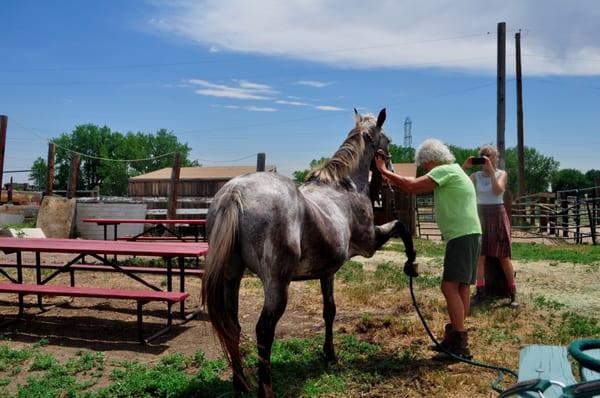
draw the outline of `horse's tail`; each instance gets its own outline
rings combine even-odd
[[[206,269],[203,277],[202,290],[202,302],[206,307],[209,318],[216,333],[225,354],[226,358],[233,370],[235,377],[249,390],[249,385],[243,373],[242,360],[239,348],[240,327],[237,319],[232,319],[230,309],[237,305],[237,303],[230,303],[225,289],[227,269],[238,239],[239,216],[243,209],[241,194],[238,190],[232,190],[222,195],[218,200],[212,230],[209,237],[209,249],[206,261]]]

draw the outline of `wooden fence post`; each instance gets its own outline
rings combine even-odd
[[[45,195],[50,197],[53,193],[54,182],[55,176],[55,161],[56,147],[54,143],[49,143],[47,165],[48,165],[47,174],[47,183]]]
[[[568,197],[567,197],[563,199],[561,197],[560,202],[562,218],[562,223],[563,237],[567,237],[568,239],[569,233],[569,229],[568,231],[569,223],[568,225],[569,220],[568,207],[569,203],[568,202]]]
[[[256,171],[258,172],[265,171],[266,169],[266,157],[265,153],[258,153],[257,156],[257,162]]]
[[[181,161],[180,152],[175,152],[173,159],[173,163],[169,191],[167,214],[167,219],[177,219],[177,207],[178,189],[180,173]]]
[[[546,194],[541,194],[539,199],[540,205],[540,219],[539,232],[543,234],[546,233],[548,225],[547,213],[547,209],[545,205],[547,204],[547,199],[545,195]]]
[[[550,196],[549,199],[549,209],[552,209],[549,221],[549,235],[555,235],[555,230],[557,217],[556,212],[556,201],[554,196]]]
[[[77,189],[78,176],[80,163],[80,154],[73,152],[71,158],[69,177],[68,185],[66,195],[68,199],[76,197]]]

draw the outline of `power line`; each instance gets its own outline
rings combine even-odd
[[[199,62],[184,62],[162,63],[135,64],[127,65],[106,65],[50,67],[40,67],[13,69],[4,69],[3,72],[45,71],[62,71],[85,70],[106,70],[123,69],[154,68],[180,66],[186,66],[203,65],[209,63],[236,63],[239,61],[233,60],[226,61],[217,59],[212,59]],[[295,57],[309,55],[336,53],[345,52],[353,52],[367,50],[390,48],[431,43],[445,41],[449,41],[477,37],[493,36],[496,34],[488,31],[484,33],[476,33],[463,35],[403,42],[380,45],[320,50],[299,52],[295,54],[287,54],[287,56]]]
[[[23,129],[28,131],[32,133],[39,138],[40,138],[49,143],[52,143],[58,147],[70,153],[74,153],[78,154],[82,157],[85,157],[90,159],[106,161],[115,162],[126,162],[124,163],[145,161],[159,159],[168,156],[172,155],[175,153],[174,151],[146,158],[130,159],[116,159],[108,158],[92,155],[77,151],[57,143],[50,139],[45,138],[41,136],[33,129],[25,126],[11,118],[11,123],[15,123]]]

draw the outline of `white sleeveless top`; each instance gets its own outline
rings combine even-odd
[[[481,171],[477,171],[475,174],[475,183],[477,195],[477,204],[503,204],[503,192],[499,195],[495,195],[492,190],[491,178],[487,176]],[[501,170],[496,170],[495,174],[496,178],[499,178],[502,172]]]

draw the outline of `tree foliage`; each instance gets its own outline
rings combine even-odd
[[[133,176],[145,173],[166,167],[171,167],[173,158],[172,153],[178,151],[181,155],[181,167],[199,165],[196,161],[191,162],[188,158],[191,149],[185,144],[180,143],[174,134],[164,129],[159,130],[156,134],[135,133],[129,132],[125,134],[111,131],[107,126],[101,127],[90,124],[77,126],[70,134],[64,133],[52,141],[56,144],[55,175],[55,189],[66,189],[67,185],[72,154],[76,152],[82,154],[77,186],[82,190],[89,190],[99,187],[102,195],[125,195],[127,191],[128,179]],[[30,177],[37,185],[45,187],[47,164],[44,159],[38,157],[32,166]],[[122,161],[135,159],[146,159],[141,161]]]
[[[47,170],[48,168],[46,163],[43,158],[39,157],[34,161],[31,167],[31,171],[29,175],[29,180],[31,180],[36,187],[43,190],[47,187]]]
[[[414,163],[415,159],[415,149],[410,147],[398,146],[394,144],[389,144],[389,151],[391,158],[392,163]]]
[[[304,182],[309,172],[313,169],[330,159],[327,157],[323,157],[319,159],[313,159],[310,163],[310,167],[311,168],[302,170],[294,171],[293,174],[293,179],[296,183],[300,184]]]
[[[579,189],[589,186],[589,181],[586,177],[581,171],[574,169],[563,169],[558,171],[553,175],[552,182],[552,190],[557,191]]]
[[[548,192],[552,181],[552,176],[558,171],[559,163],[553,157],[543,155],[534,148],[524,146],[524,153],[525,177],[525,194],[530,194],[540,192]],[[518,192],[518,162],[517,147],[506,149],[506,170],[508,174],[508,190],[514,193]]]

